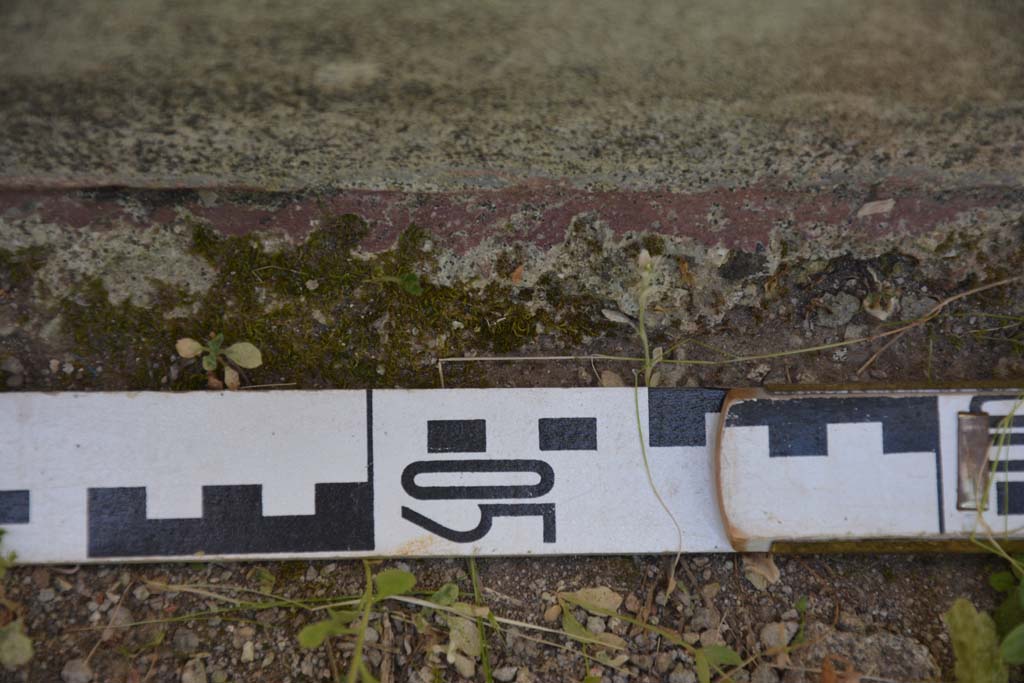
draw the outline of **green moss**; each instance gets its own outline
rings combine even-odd
[[[643,248],[647,249],[648,253],[652,256],[659,256],[665,253],[665,239],[660,235],[652,233],[648,233],[643,237],[642,242]]]
[[[9,291],[21,290],[29,285],[35,273],[45,262],[48,252],[48,248],[37,246],[19,249],[14,251],[0,248],[0,288]]]
[[[354,216],[327,216],[301,246],[269,252],[255,236],[226,237],[199,223],[192,227],[192,250],[213,265],[217,279],[206,295],[195,297],[184,290],[160,289],[152,306],[142,309],[129,304],[111,305],[99,280],[92,281],[62,304],[62,319],[79,355],[104,365],[104,373],[95,383],[104,388],[154,389],[166,386],[177,389],[202,388],[206,379],[197,364],[187,365],[176,378],[168,375],[168,363],[175,339],[184,336],[203,338],[222,331],[227,341],[250,340],[262,350],[265,364],[243,378],[248,384],[293,383],[300,387],[427,387],[437,385],[436,358],[472,352],[502,354],[512,353],[535,341],[541,329],[569,346],[605,327],[598,302],[583,294],[565,291],[554,279],[536,291],[516,289],[503,279],[480,288],[466,284],[439,286],[428,279],[436,267],[433,254],[422,247],[430,233],[416,225],[405,230],[392,250],[367,258],[352,253],[368,233],[366,223]],[[423,295],[413,296],[386,278],[411,273],[420,275]],[[186,317],[169,317],[167,312],[184,308],[196,311]],[[460,380],[481,383],[481,374],[460,376]],[[457,373],[483,373],[479,368],[460,368]]]

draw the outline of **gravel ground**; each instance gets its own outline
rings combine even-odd
[[[993,597],[984,580],[996,563],[986,557],[915,556],[777,556],[781,579],[761,590],[745,579],[740,556],[686,556],[679,569],[680,589],[666,599],[664,588],[669,559],[651,556],[480,560],[479,566],[483,600],[497,615],[559,630],[560,618],[552,613],[557,592],[604,585],[623,596],[622,615],[644,614],[648,622],[679,631],[688,643],[727,644],[757,661],[732,676],[735,681],[819,680],[802,669],[818,669],[825,654],[848,657],[859,673],[899,680],[937,680],[950,665],[950,645],[938,616],[956,595],[968,595],[980,606],[992,607]],[[330,679],[330,667],[325,649],[300,650],[295,635],[312,618],[301,610],[278,607],[189,620],[186,614],[225,606],[213,599],[146,588],[145,581],[204,584],[215,593],[218,584],[258,589],[257,565],[278,577],[275,593],[292,599],[356,595],[362,590],[362,567],[356,562],[174,565],[16,569],[9,579],[9,597],[25,603],[27,628],[35,637],[39,653],[28,669],[3,676],[5,681],[63,681],[85,681],[70,674],[67,663],[86,658],[96,681],[305,681]],[[518,626],[488,637],[495,680],[538,681],[582,680],[591,670],[604,681],[695,681],[694,662],[685,650],[647,632],[636,633],[624,619],[589,616],[577,609],[579,620],[594,632],[610,631],[627,639],[629,658],[617,671],[589,662],[578,652],[535,642],[541,637],[563,646],[567,639]],[[431,646],[447,641],[443,622],[435,616],[421,633],[411,624],[416,612],[396,604],[375,614],[367,654],[375,669],[385,657],[392,660],[396,681],[463,680],[443,657],[431,654]],[[413,572],[426,591],[454,581],[464,593],[473,594],[465,559],[387,563]],[[764,652],[779,643],[780,632],[791,638],[803,622],[806,645],[794,649],[786,662]],[[333,647],[342,668],[351,645],[339,639]],[[132,622],[153,622],[121,630],[106,627]],[[803,616],[795,608],[803,598],[808,606]],[[474,680],[484,680],[478,666]]]

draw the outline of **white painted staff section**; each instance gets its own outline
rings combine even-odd
[[[835,424],[827,427],[828,451],[820,456],[769,458],[767,425],[726,428],[723,439],[722,483],[729,496],[725,504],[728,518],[737,536],[745,539],[745,550],[768,551],[774,540],[839,540],[896,537],[933,536],[939,533],[936,493],[936,460],[934,452],[905,453],[897,457],[883,455],[881,424]]]
[[[5,546],[26,562],[164,561],[168,559],[482,555],[672,553],[679,548],[675,525],[650,490],[637,424],[645,434],[652,478],[681,528],[683,552],[767,550],[776,541],[963,538],[987,525],[996,534],[1024,538],[1024,417],[1016,414],[1015,392],[835,392],[824,394],[776,394],[747,390],[731,391],[719,419],[722,390],[660,389],[639,392],[639,422],[633,388],[613,389],[487,389],[233,393],[0,394],[0,525],[6,529]],[[1001,434],[1007,445],[987,455],[995,469],[986,511],[957,510],[958,416],[961,412],[984,414],[991,436]]]
[[[643,464],[632,389],[373,391],[372,454],[369,447],[367,391],[187,393],[0,394],[0,463],[0,525],[8,531],[3,544],[27,563],[191,559],[199,552],[210,558],[396,556],[672,552],[678,548],[675,527],[650,490]],[[689,552],[731,551],[719,519],[708,446],[648,448],[654,480],[683,528],[683,549]],[[317,518],[314,491],[319,484],[365,484],[334,496],[341,508]],[[481,472],[427,471],[414,476],[411,496],[402,483],[407,468],[430,468],[439,461],[498,470]],[[475,540],[450,540],[410,520],[402,508],[456,532],[486,530]],[[482,435],[486,445],[445,446],[451,435],[472,441]],[[469,432],[446,432],[443,424],[468,422],[476,424]],[[647,432],[647,393],[640,391],[640,423]],[[489,531],[480,525],[484,508],[495,514]],[[254,513],[242,500],[255,490],[258,499]],[[529,460],[553,481],[521,468]],[[708,434],[715,433],[716,415],[704,416]],[[541,421],[547,421],[547,448],[542,451]],[[442,425],[431,437],[430,422]],[[456,497],[428,498],[438,492]]]
[[[984,537],[986,525],[996,537],[1024,539],[1024,419],[1019,415],[1018,392],[833,392],[826,394],[779,394],[742,390],[730,394],[723,410],[717,465],[726,527],[733,545],[740,551],[768,550],[776,541],[799,542],[862,540],[963,540],[975,533]],[[986,414],[991,438],[1002,432],[1006,442],[1002,448],[990,446],[987,457],[992,471],[986,510],[958,510],[958,414]],[[1009,426],[1000,426],[1007,415]]]
[[[30,493],[30,523],[5,525],[4,548],[15,550],[23,562],[87,562],[87,489],[97,487],[147,487],[146,516],[151,519],[198,518],[202,513],[202,486],[214,485],[262,484],[264,515],[312,514],[314,485],[322,481],[366,481],[366,405],[364,391],[245,393],[11,393],[0,395],[0,490],[27,489]]]
[[[485,389],[374,392],[374,416],[376,488],[375,507],[379,547],[387,554],[436,555],[479,555],[645,553],[676,552],[679,540],[673,523],[654,497],[647,481],[638,433],[633,388],[592,390],[566,389]],[[556,541],[543,543],[542,518],[535,516],[496,518],[491,531],[478,541],[463,543],[449,541],[401,518],[403,506],[454,530],[475,528],[481,515],[478,500],[416,500],[400,484],[403,469],[413,460],[435,461],[454,457],[495,460],[538,459],[548,463],[554,472],[554,487],[543,497],[518,501],[524,504],[554,503]],[[688,552],[731,552],[720,521],[708,447],[648,448],[649,463],[659,491],[683,528],[683,549]],[[426,453],[427,420],[484,420],[486,424],[486,453]],[[541,418],[596,418],[597,450],[540,450],[538,427]],[[478,475],[450,475],[449,484],[465,486],[484,482]],[[641,424],[647,437],[647,392],[639,392]],[[716,416],[708,415],[708,434],[714,436]]]

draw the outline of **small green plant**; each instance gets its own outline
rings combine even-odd
[[[187,337],[179,339],[176,343],[176,351],[182,358],[191,359],[202,356],[202,368],[206,371],[210,388],[219,389],[226,385],[228,389],[238,389],[241,384],[240,369],[252,369],[262,365],[262,354],[256,346],[249,342],[238,342],[223,348],[224,336],[221,332],[212,336],[206,344]],[[223,365],[223,382],[216,375],[217,368]]]
[[[792,645],[798,645],[804,643],[806,636],[805,632],[806,624],[806,619],[809,606],[809,602],[807,596],[801,596],[794,605],[794,609],[797,611],[799,618],[799,624],[797,632],[792,641]]]
[[[476,670],[474,660],[483,654],[482,637],[477,625],[470,619],[484,612],[490,613],[488,608],[477,609],[458,602],[459,590],[455,584],[445,584],[426,600],[409,597],[417,582],[415,575],[405,570],[389,569],[373,574],[371,561],[364,561],[365,587],[362,596],[356,601],[346,602],[344,606],[355,609],[327,609],[329,617],[306,626],[297,634],[300,647],[309,649],[328,644],[333,637],[351,635],[356,639],[345,681],[349,683],[376,683],[364,660],[364,651],[371,614],[386,600],[405,598],[425,608],[414,622],[418,630],[427,630],[426,617],[431,616],[435,608],[446,610],[444,616],[449,629],[449,645],[445,648],[437,647],[464,677],[471,678]]]
[[[977,525],[971,540],[980,547],[1006,560],[1010,570],[997,571],[988,577],[990,586],[1004,595],[1002,602],[992,615],[977,610],[969,600],[960,597],[943,616],[953,644],[956,663],[955,673],[958,683],[1007,683],[1010,675],[1010,666],[1024,664],[1024,556],[1013,556],[1004,548],[983,517],[983,512],[989,505],[988,497],[1002,463],[1016,413],[1024,403],[1024,396],[1020,396],[1010,411],[996,426],[997,434],[991,446],[993,452],[989,489],[985,491],[977,513]],[[984,538],[977,538],[979,531],[984,534]]]
[[[308,625],[299,632],[298,639],[300,646],[306,649],[320,647],[328,638],[344,635],[356,635],[356,641],[346,679],[346,683],[354,683],[358,680],[367,683],[375,680],[364,662],[363,654],[371,613],[375,605],[390,597],[409,593],[416,584],[416,577],[409,572],[393,569],[383,571],[373,577],[370,562],[364,560],[363,564],[366,580],[365,590],[354,610],[328,610],[329,618]]]
[[[3,580],[9,567],[13,564],[16,558],[14,553],[0,554],[0,667],[7,670],[13,670],[28,663],[33,655],[33,648],[32,641],[25,632],[24,625],[21,616],[22,609],[21,605],[7,598]],[[5,531],[0,528],[0,542]]]

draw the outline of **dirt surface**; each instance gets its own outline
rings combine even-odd
[[[283,388],[438,387],[438,358],[641,354],[637,335],[621,316],[637,317],[637,257],[644,248],[655,257],[655,277],[646,319],[653,345],[681,364],[661,369],[661,386],[1024,381],[1024,286],[1018,281],[954,300],[949,298],[1021,273],[1024,262],[1024,16],[1016,3],[571,3],[542,3],[317,3],[0,3],[0,390],[206,390],[207,377],[173,352],[176,338],[217,333],[257,343],[266,359],[243,383]],[[986,580],[1001,564],[987,555],[777,556],[781,579],[760,591],[745,577],[740,556],[687,556],[676,575],[683,590],[664,595],[669,557],[496,558],[479,561],[483,601],[504,617],[561,630],[561,621],[546,621],[559,592],[604,584],[626,598],[618,619],[577,613],[583,624],[624,636],[629,657],[616,668],[590,662],[561,635],[517,627],[489,640],[496,681],[581,681],[590,671],[604,681],[696,682],[696,664],[684,648],[630,626],[625,617],[639,615],[702,645],[726,643],[751,660],[732,680],[770,683],[816,680],[825,654],[847,657],[861,673],[893,680],[952,680],[952,652],[940,616],[958,595],[991,610],[999,597]],[[326,649],[302,650],[295,636],[312,615],[286,605],[189,618],[218,599],[145,586],[144,581],[259,587],[257,564],[14,568],[5,581],[8,598],[21,604],[37,653],[32,663],[0,680],[53,681],[93,681],[314,681],[331,677]],[[375,673],[390,661],[397,681],[460,680],[457,669],[430,649],[448,639],[438,614],[415,629],[416,609],[390,604],[390,616],[375,613],[368,654]],[[443,362],[444,386],[591,386],[631,377],[636,364],[624,361]],[[280,595],[302,600],[358,594],[364,580],[358,562],[264,563]],[[427,592],[450,580],[472,593],[466,560],[406,561]],[[935,310],[936,316],[884,350],[876,335]],[[765,651],[802,626],[803,643],[785,663]],[[732,363],[734,358],[825,346],[823,350]],[[332,651],[344,671],[352,638],[339,638]],[[408,293],[395,280],[411,276],[423,291]],[[102,632],[109,623],[149,623]]]
[[[949,639],[937,616],[957,595],[971,596],[979,606],[992,607],[992,596],[984,577],[997,563],[986,558],[882,556],[776,557],[783,579],[761,592],[743,578],[739,556],[687,557],[679,572],[682,588],[666,601],[664,592],[667,557],[496,559],[479,561],[483,599],[497,614],[558,630],[561,623],[544,620],[558,592],[605,585],[629,599],[621,611],[628,616],[635,601],[651,623],[677,630],[695,642],[724,642],[749,656],[766,650],[760,633],[769,624],[802,622],[795,606],[802,597],[807,599],[806,623],[821,625],[820,634],[852,634],[854,641],[867,642],[879,634],[892,634],[890,648],[878,648],[856,662],[863,673],[906,680],[935,679],[934,661],[949,669]],[[28,605],[27,626],[42,650],[27,672],[7,675],[7,680],[56,681],[67,660],[86,656],[100,640],[114,610],[128,610],[115,620],[160,622],[107,633],[89,663],[99,681],[135,680],[178,681],[187,662],[200,658],[211,680],[284,681],[324,680],[331,674],[324,648],[305,652],[296,645],[296,632],[313,618],[299,610],[276,608],[172,622],[190,613],[224,605],[188,594],[139,591],[143,579],[204,584],[258,587],[249,564],[210,564],[109,567],[83,567],[71,575],[47,569],[18,569],[10,579],[10,597]],[[490,640],[493,669],[515,667],[515,681],[582,680],[590,668],[584,657],[526,639],[543,638],[562,644],[565,638],[517,627]],[[604,627],[628,639],[630,658],[618,671],[592,664],[605,681],[693,681],[693,660],[684,650],[648,633],[634,634],[626,621],[604,618]],[[406,621],[416,612],[394,606],[392,645],[370,644],[373,660],[393,651],[398,681],[461,680],[442,656],[431,665],[426,656],[431,644],[446,642],[442,620],[431,620],[431,628],[420,634]],[[357,595],[362,589],[362,571],[357,562],[263,563],[282,582],[275,592],[290,598]],[[434,589],[451,580],[472,595],[465,560],[433,560],[398,563],[414,572],[425,589]],[[787,670],[754,674],[754,680],[800,680],[798,667],[820,668],[820,661],[806,661],[798,647]],[[243,661],[245,642],[252,642],[253,658]],[[343,666],[343,640],[334,647]],[[382,613],[371,625],[382,634]],[[733,681],[748,680],[750,672],[734,674]]]

